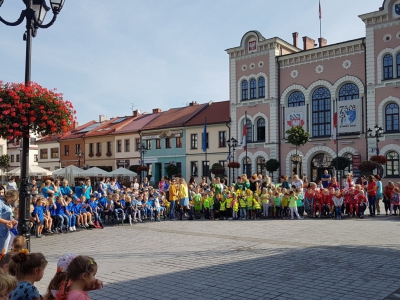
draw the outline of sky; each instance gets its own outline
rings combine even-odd
[[[264,0],[148,0],[144,1],[130,0],[109,1],[105,0],[67,0],[54,25],[47,29],[39,29],[32,46],[32,80],[47,88],[57,88],[75,107],[79,124],[98,119],[100,114],[110,117],[132,115],[132,109],[150,113],[153,108],[161,108],[164,112],[170,108],[184,106],[193,101],[200,103],[229,100],[229,58],[225,50],[239,45],[243,35],[250,30],[258,30],[266,38],[279,37],[292,44],[292,32],[299,32],[299,37],[308,36],[316,40],[319,36],[318,0],[288,0],[284,1]],[[332,44],[365,36],[365,26],[358,15],[375,11],[382,5],[383,0],[321,0],[322,14],[322,36]],[[22,39],[26,25],[10,27],[0,23],[0,80],[7,82],[23,82],[25,66],[25,44]],[[0,10],[0,16],[9,21],[16,21],[25,6],[21,0],[5,0]],[[44,24],[51,20],[52,12],[48,12]]]

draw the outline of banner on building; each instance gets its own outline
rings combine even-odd
[[[353,100],[338,101],[338,115],[337,132],[338,134],[345,133],[361,132],[361,122],[362,114],[361,99]]]
[[[302,106],[294,107],[290,107],[286,108],[285,115],[285,132],[290,129],[294,126],[303,126],[303,128],[306,124],[306,115],[307,117],[306,110],[306,106]]]

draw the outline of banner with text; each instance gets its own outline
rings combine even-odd
[[[338,134],[344,133],[361,132],[361,122],[362,114],[361,99],[353,100],[338,101],[338,119],[337,130]]]
[[[285,119],[285,132],[294,126],[300,126],[305,127],[306,123],[306,115],[307,117],[306,110],[306,106],[304,105],[302,106],[294,107],[290,107],[286,108],[284,117]]]

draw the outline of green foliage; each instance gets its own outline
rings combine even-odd
[[[165,167],[166,172],[169,178],[170,177],[171,177],[178,174],[179,170],[177,166],[173,164],[169,164],[169,165]]]
[[[297,147],[305,145],[310,139],[310,135],[307,131],[306,132],[302,126],[294,126],[290,128],[292,129],[287,130],[286,133],[288,135],[287,139],[289,143],[296,146]]]
[[[335,157],[331,162],[331,166],[336,169],[337,168],[339,170],[344,170],[349,167],[350,163],[350,160],[345,157]]]
[[[280,166],[279,160],[278,162],[276,159],[272,159],[268,160],[265,164],[266,168],[268,172],[272,173],[278,170]]]
[[[4,166],[5,167],[9,166],[10,160],[10,159],[9,155],[5,154],[3,155],[1,155],[0,158],[0,166]]]
[[[218,175],[223,175],[225,173],[225,169],[222,165],[218,163],[214,163],[212,166],[211,171],[213,174]]]

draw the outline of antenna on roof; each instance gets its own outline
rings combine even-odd
[[[134,107],[138,106],[136,104],[135,106],[133,102],[131,108],[133,113],[134,109]]]

